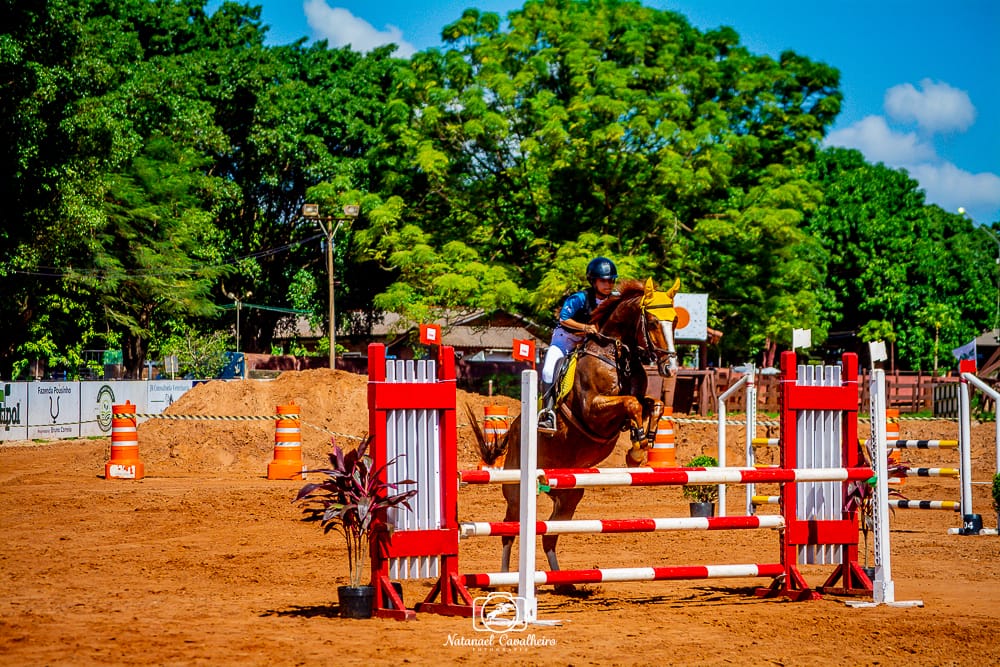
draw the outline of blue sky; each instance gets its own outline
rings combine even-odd
[[[1000,0],[843,0],[820,2],[805,0],[643,0],[646,6],[680,12],[699,30],[731,25],[751,52],[775,56],[788,49],[840,69],[844,107],[826,142],[860,149],[869,161],[905,168],[921,185],[930,201],[952,212],[961,207],[978,223],[1000,222]],[[459,18],[466,7],[504,14],[523,5],[519,0],[247,0],[262,7],[262,22],[270,26],[269,43],[285,44],[302,37],[328,40],[333,47],[348,44],[362,51],[390,42],[398,44],[400,56],[440,44],[441,27]]]

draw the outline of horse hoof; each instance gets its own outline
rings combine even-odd
[[[629,467],[639,467],[645,464],[645,454],[643,450],[635,449],[630,449],[626,455],[626,465]]]
[[[573,584],[560,584],[554,586],[554,593],[560,595],[565,595],[569,596],[574,595],[577,591],[577,587]]]

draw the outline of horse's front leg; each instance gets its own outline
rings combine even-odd
[[[648,416],[645,437],[646,442],[645,447],[649,447],[654,441],[655,435],[659,426],[659,422],[664,410],[664,402],[651,396],[647,395],[642,400],[645,412]]]
[[[602,395],[592,401],[591,414],[596,423],[621,423],[621,417],[627,417],[627,422],[623,425],[622,430],[626,428],[630,431],[632,446],[626,457],[626,463],[631,466],[641,465],[644,457],[642,450],[642,444],[647,435],[644,425],[644,415],[643,404],[635,397],[631,395],[614,396]]]

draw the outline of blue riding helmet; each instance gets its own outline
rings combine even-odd
[[[617,280],[617,269],[614,263],[610,259],[603,257],[596,257],[587,264],[586,277],[590,285],[594,285],[597,279],[606,279],[614,281]]]

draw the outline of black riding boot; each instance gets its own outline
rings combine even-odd
[[[556,415],[554,411],[555,403],[555,392],[552,383],[547,383],[543,381],[541,389],[543,406],[538,415],[538,430],[544,432],[555,432],[556,428]]]

